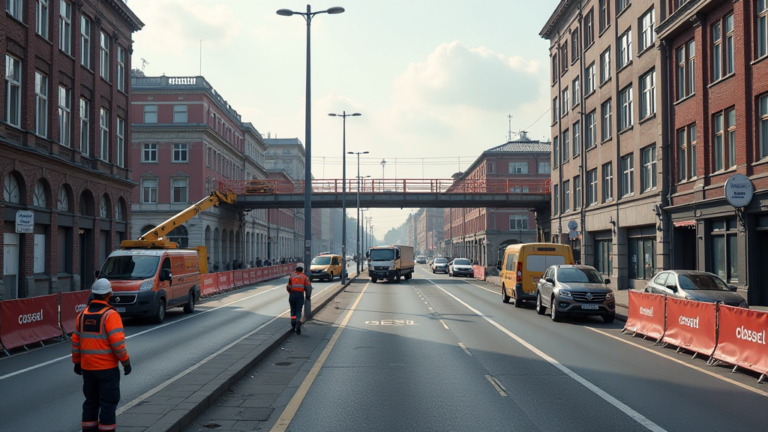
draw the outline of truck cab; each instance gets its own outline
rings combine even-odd
[[[378,246],[370,249],[368,253],[369,263],[368,270],[371,281],[375,283],[380,279],[384,279],[391,281],[400,282],[401,278],[411,279],[415,265],[413,255],[413,247],[409,246],[395,245],[390,246]]]

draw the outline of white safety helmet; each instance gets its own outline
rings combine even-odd
[[[112,287],[110,281],[106,279],[101,278],[94,283],[92,287],[92,293],[102,295],[107,294],[112,292]]]
[[[304,269],[304,265],[301,263],[297,263],[295,267],[295,270],[298,271],[303,271]]]

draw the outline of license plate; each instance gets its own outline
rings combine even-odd
[[[119,313],[124,313],[125,311],[125,307],[116,307],[115,310]]]
[[[599,305],[595,304],[582,304],[581,307],[581,309],[592,310],[597,310],[599,309]]]

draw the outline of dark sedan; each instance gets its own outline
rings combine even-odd
[[[706,272],[689,270],[669,270],[660,272],[646,285],[645,292],[662,294],[677,298],[712,303],[722,303],[729,306],[748,308],[747,301],[740,295],[736,293],[737,287],[727,285],[724,281],[714,274]]]
[[[538,282],[537,287],[536,310],[539,315],[544,315],[548,307],[553,321],[561,321],[566,315],[600,315],[607,324],[613,322],[615,318],[615,299],[612,290],[605,285],[610,283],[610,279],[605,279],[591,266],[562,264],[549,267]]]

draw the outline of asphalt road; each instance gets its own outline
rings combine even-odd
[[[132,361],[133,371],[131,375],[121,377],[121,399],[120,407],[186,370],[210,355],[289,309],[285,289],[287,276],[203,301],[197,305],[195,314],[186,315],[179,309],[168,310],[164,325],[154,325],[139,319],[125,319],[124,324],[127,339],[126,345]],[[70,355],[71,347],[68,341],[0,359],[0,431],[80,431],[81,406],[84,399],[81,390],[82,378],[74,374]],[[338,279],[331,282],[313,282],[314,292],[317,293],[339,283]]]
[[[428,273],[425,267],[417,266],[417,276],[408,282],[367,284],[360,280],[349,288],[357,292],[323,340],[323,355],[312,356],[313,371],[297,377],[301,382],[285,409],[285,404],[269,419],[272,425],[283,423],[290,431],[389,431],[402,430],[425,431],[531,431],[665,431],[754,431],[767,429],[768,413],[765,408],[767,394],[750,374],[731,374],[729,368],[707,366],[705,361],[620,333],[622,323],[606,324],[599,318],[582,318],[556,324],[547,316],[538,316],[532,306],[518,310],[511,304],[503,304],[495,287],[469,279],[460,279]]]

